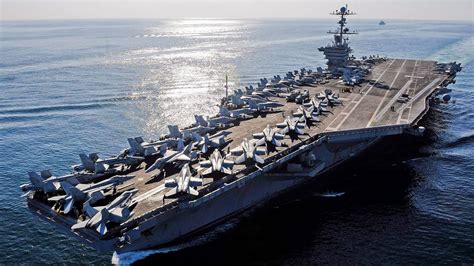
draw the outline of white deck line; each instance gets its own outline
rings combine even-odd
[[[335,130],[339,130],[339,129],[346,120],[354,111],[362,101],[375,85],[382,77],[388,70],[393,64],[396,60],[392,60],[392,61],[388,67],[387,65],[387,67],[377,79],[375,83],[367,90],[355,105],[349,112],[342,120],[337,126],[335,129]]]
[[[401,72],[404,65],[405,65],[406,61],[405,59],[399,69],[399,70],[393,80],[389,88],[385,93],[383,97],[373,114],[371,118],[367,124],[366,127],[370,127],[370,125],[374,122],[372,121],[376,118],[377,114],[381,107],[394,84]],[[389,104],[384,107],[388,109],[389,106],[391,106],[391,104]],[[391,100],[391,101],[398,98],[399,97],[393,97]],[[397,94],[400,93],[399,91]],[[402,90],[403,89],[399,90],[402,91]]]
[[[419,98],[436,84],[441,78],[438,77],[429,84],[419,92],[408,102],[400,107],[397,111],[398,112],[403,112],[407,107],[412,105],[413,103],[414,102],[418,100],[418,98]]]

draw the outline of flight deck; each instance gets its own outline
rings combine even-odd
[[[409,127],[427,110],[427,98],[451,77],[447,74],[436,70],[436,62],[432,61],[416,60],[390,59],[374,65],[365,81],[347,90],[348,86],[339,79],[327,79],[327,83],[300,87],[311,95],[315,95],[329,88],[338,94],[342,104],[329,108],[328,112],[321,116],[321,122],[305,129],[305,134],[293,141],[287,137],[282,141],[284,145],[262,156],[268,164],[302,144],[308,139],[340,132],[400,125],[402,127]],[[177,202],[179,198],[165,198],[164,196],[168,189],[164,185],[165,180],[172,178],[179,174],[179,170],[167,168],[164,173],[159,171],[145,172],[146,166],[153,162],[155,158],[144,161],[136,170],[126,173],[135,177],[116,188],[118,193],[128,190],[132,187],[138,190],[132,201],[137,204],[133,211],[133,215],[127,223],[139,218],[143,215],[159,212],[162,208]],[[228,150],[238,147],[245,138],[252,139],[252,134],[263,130],[266,125],[273,127],[298,110],[299,105],[293,102],[288,102],[283,98],[270,98],[271,100],[281,102],[283,106],[271,112],[262,114],[255,118],[241,121],[238,125],[224,129],[228,133],[227,138],[231,140],[228,146]],[[253,170],[258,172],[257,168],[243,164],[233,166],[233,179],[237,179],[246,175]],[[213,184],[214,178],[204,178],[203,186],[197,189],[201,192],[208,192],[209,186]],[[77,222],[73,217],[62,220],[70,226]],[[408,102],[400,102],[396,100],[403,94],[407,95]],[[190,166],[197,173],[199,164],[195,162]],[[378,84],[385,84],[389,87],[375,86]]]
[[[427,108],[427,97],[450,76],[435,71],[435,61],[390,59],[380,64],[376,65],[367,79],[375,80],[379,83],[390,84],[388,88],[378,88],[366,82],[354,87],[351,92],[342,92],[346,86],[338,80],[332,80],[324,85],[306,86],[301,88],[309,91],[310,95],[315,95],[329,88],[339,93],[343,104],[329,109],[331,111],[322,116],[321,122],[304,130],[308,134],[299,136],[299,140],[291,141],[288,137],[283,141],[287,146],[277,147],[275,151],[263,156],[266,161],[271,161],[273,157],[311,137],[328,132],[374,128],[381,126],[398,125],[411,125]],[[283,102],[284,106],[274,113],[270,112],[252,119],[241,121],[239,125],[225,129],[230,133],[226,136],[233,141],[229,144],[229,149],[239,146],[244,139],[253,139],[252,134],[263,130],[266,125],[273,127],[284,120],[286,116],[296,112],[299,105],[295,103],[286,103],[285,99],[275,98],[271,100]],[[163,183],[163,179],[152,181],[156,172],[144,173],[144,169],[131,173],[137,177],[130,181],[139,190],[137,198]],[[151,210],[165,203],[173,202],[174,198],[163,200],[164,190],[151,199],[139,203],[134,211],[136,216]],[[400,103],[396,101],[402,94],[408,94],[410,100],[406,103]],[[247,169],[246,165],[235,165],[234,170],[238,176],[239,170]],[[205,180],[204,184],[209,184],[212,180]]]

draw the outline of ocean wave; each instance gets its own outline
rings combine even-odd
[[[92,103],[90,104],[74,104],[62,105],[44,106],[28,108],[20,108],[16,109],[4,110],[0,111],[0,114],[6,115],[15,114],[35,114],[51,112],[63,111],[80,110],[97,109],[107,107],[113,105],[109,103]],[[5,118],[7,117],[2,117]]]
[[[468,144],[474,143],[474,134],[468,134],[470,135],[462,136],[460,137],[447,143],[443,145],[443,147],[448,148],[452,148],[462,146]]]
[[[120,254],[114,253],[112,259],[112,263],[116,265],[130,265],[141,260],[153,255],[170,253],[171,252],[176,252],[188,248],[201,245],[205,243],[209,242],[217,238],[221,234],[230,230],[235,227],[240,219],[239,217],[234,217],[224,223],[201,235],[195,237],[186,242],[179,244],[167,247],[162,248],[139,251],[128,252]],[[243,213],[242,216],[246,216]]]

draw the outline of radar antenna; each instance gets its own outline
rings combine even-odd
[[[346,27],[347,22],[346,20],[346,16],[355,15],[357,14],[353,12],[348,9],[348,5],[344,6],[339,9],[330,13],[330,15],[335,15],[340,16],[340,19],[338,23],[339,25],[338,29],[334,31],[329,31],[326,33],[330,34],[334,34],[334,40],[337,46],[338,45],[342,45],[344,40],[344,42],[348,42],[348,38],[344,38],[344,35],[356,34],[358,33],[354,31],[350,32],[349,28]]]
[[[335,72],[341,72],[344,67],[346,66],[349,59],[349,55],[352,51],[348,44],[349,44],[349,38],[345,35],[358,34],[354,31],[350,31],[347,25],[346,17],[352,15],[357,14],[349,10],[347,5],[342,7],[338,10],[333,11],[330,15],[340,16],[340,20],[338,22],[339,27],[335,30],[326,32],[329,34],[334,34],[334,42],[330,44],[325,47],[320,47],[319,50],[323,52],[327,60],[328,69]]]

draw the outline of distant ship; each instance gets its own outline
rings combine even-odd
[[[386,24],[382,19],[379,23],[379,25],[385,25]]]

